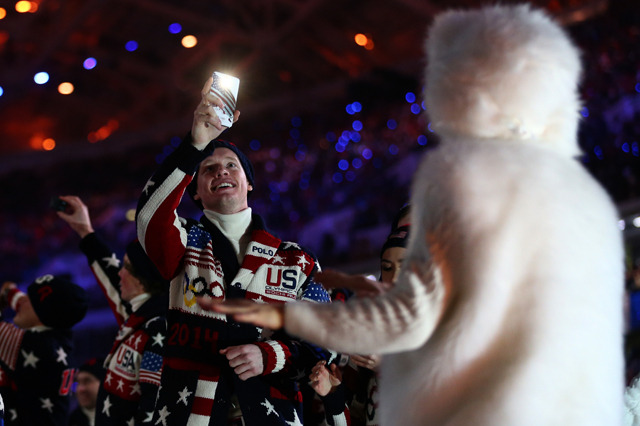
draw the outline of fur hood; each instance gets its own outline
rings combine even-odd
[[[541,11],[532,9],[527,5],[513,6],[496,6],[470,11],[452,11],[439,15],[432,26],[426,42],[428,61],[426,72],[425,100],[432,122],[432,128],[446,140],[451,138],[496,139],[514,143],[521,142],[541,144],[563,155],[572,156],[581,154],[576,140],[580,103],[578,99],[577,88],[581,71],[579,52],[562,28]]]

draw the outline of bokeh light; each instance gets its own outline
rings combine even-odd
[[[3,88],[0,86],[0,96],[2,96],[4,92]]]
[[[415,94],[411,92],[407,92],[409,93],[406,93],[405,98],[408,103],[412,103],[415,102],[416,98]]]
[[[587,117],[589,116],[589,112],[587,107],[583,107],[580,112],[582,116],[586,118]]]
[[[361,131],[363,127],[362,121],[356,120],[352,123],[352,128],[356,131]]]
[[[333,180],[335,183],[339,183],[343,181],[343,177],[342,173],[338,172],[336,172],[333,176]]]
[[[300,127],[302,123],[300,118],[298,117],[293,117],[291,121],[292,126],[296,127]]]
[[[38,84],[44,84],[49,81],[49,75],[45,72],[38,72],[34,77],[34,81]]]
[[[172,34],[177,34],[181,32],[182,30],[182,26],[178,23],[174,23],[170,25],[169,24],[168,31]]]
[[[362,154],[363,158],[367,159],[368,160],[372,158],[372,151],[369,149],[367,148],[363,150]]]
[[[0,8],[0,19],[2,19],[6,17],[6,9],[2,8]]]
[[[397,128],[397,122],[395,120],[391,119],[389,119],[387,123],[387,127],[392,130]]]
[[[328,132],[326,135],[326,137],[327,141],[331,142],[335,142],[337,137],[336,138],[336,134],[332,132]]]
[[[259,141],[257,140],[252,140],[250,143],[250,148],[253,150],[257,150],[259,149],[261,145]]]
[[[355,172],[352,171],[348,171],[345,175],[345,176],[348,181],[352,181],[355,180],[356,177]]]
[[[30,7],[28,11],[28,12],[33,13],[35,13],[38,9],[38,3],[32,1],[28,3],[30,3]]]
[[[362,110],[362,106],[361,103],[357,102],[355,102],[351,104],[353,111],[356,112],[356,113],[361,111]]]
[[[18,1],[15,6],[16,11],[20,13],[26,13],[30,11],[31,7],[31,2],[24,0],[20,1]]]
[[[399,151],[399,148],[394,144],[393,144],[389,146],[389,151],[392,155],[396,155]]]
[[[417,139],[419,145],[423,145],[423,146],[427,144],[427,140],[426,136],[422,135],[420,135]]]
[[[347,160],[343,159],[339,161],[338,166],[341,170],[347,170],[349,167],[349,163]]]
[[[352,166],[357,169],[359,169],[362,165],[362,161],[358,158],[356,158],[352,160]]]
[[[125,216],[128,221],[132,222],[136,221],[135,220],[136,209],[130,209],[126,212]]]
[[[360,46],[364,46],[367,44],[368,40],[368,38],[363,34],[358,34],[354,37],[356,44],[358,44]]]
[[[54,149],[56,145],[55,141],[49,137],[42,142],[42,148],[45,150],[49,151]]]
[[[411,112],[414,114],[419,114],[421,111],[420,105],[416,103],[414,103],[411,107]]]
[[[97,66],[97,61],[95,58],[91,57],[88,57],[83,63],[83,67],[88,70],[95,68],[96,64]]]
[[[138,43],[136,41],[132,40],[130,41],[129,41],[125,44],[125,48],[126,50],[131,52],[135,51],[138,47]]]
[[[364,47],[368,50],[372,50],[374,47],[375,46],[373,41],[370,39],[368,39],[367,42]]]
[[[191,48],[197,45],[197,39],[195,36],[191,35],[186,35],[188,36],[183,37],[182,41],[182,45],[186,48]]]
[[[58,86],[58,90],[60,94],[67,95],[73,93],[74,89],[74,85],[68,82],[63,82]]]

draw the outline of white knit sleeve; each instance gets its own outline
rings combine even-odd
[[[415,272],[404,271],[393,290],[377,298],[363,299],[351,299],[345,303],[325,304],[314,304],[302,302],[287,304],[285,310],[285,327],[286,331],[318,345],[342,352],[365,354],[382,354],[410,350],[422,346],[432,333],[439,319],[444,299],[444,289],[437,269],[431,265],[421,279]]]

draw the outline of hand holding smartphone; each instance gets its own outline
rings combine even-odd
[[[224,109],[217,106],[213,107],[220,120],[222,125],[228,128],[232,127],[234,119],[234,113],[236,109],[240,80],[238,78],[218,72],[214,72],[212,76],[213,80],[210,90],[212,94],[222,100],[224,104]]]

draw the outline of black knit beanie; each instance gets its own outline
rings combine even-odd
[[[85,317],[88,307],[88,296],[85,290],[79,286],[67,280],[51,275],[46,275],[36,279],[27,289],[27,293],[34,310],[41,322],[45,325],[54,328],[63,329],[67,329],[78,323]]]
[[[239,150],[239,149],[235,144],[219,139],[210,142],[204,150],[204,151],[209,153],[209,155],[213,154],[216,148],[227,148],[234,152],[238,158],[245,173],[248,184],[255,188],[254,179],[254,169],[252,164],[247,156]],[[201,201],[194,198],[197,192],[198,179],[199,165],[198,165],[193,179],[187,187],[187,191],[196,205],[202,210],[204,209]],[[249,197],[252,191],[248,191],[247,197]]]
[[[138,240],[136,240],[128,244],[126,251],[127,255],[136,275],[137,275],[150,283],[155,283],[168,284],[168,281],[164,279],[154,264],[146,253]]]
[[[400,247],[405,248],[408,242],[410,225],[406,225],[397,228],[388,236],[385,242],[382,247],[380,254],[381,259],[386,250],[393,247]]]
[[[91,358],[79,367],[79,372],[86,372],[91,374],[95,377],[102,382],[105,376],[105,369],[103,365],[105,359]]]

